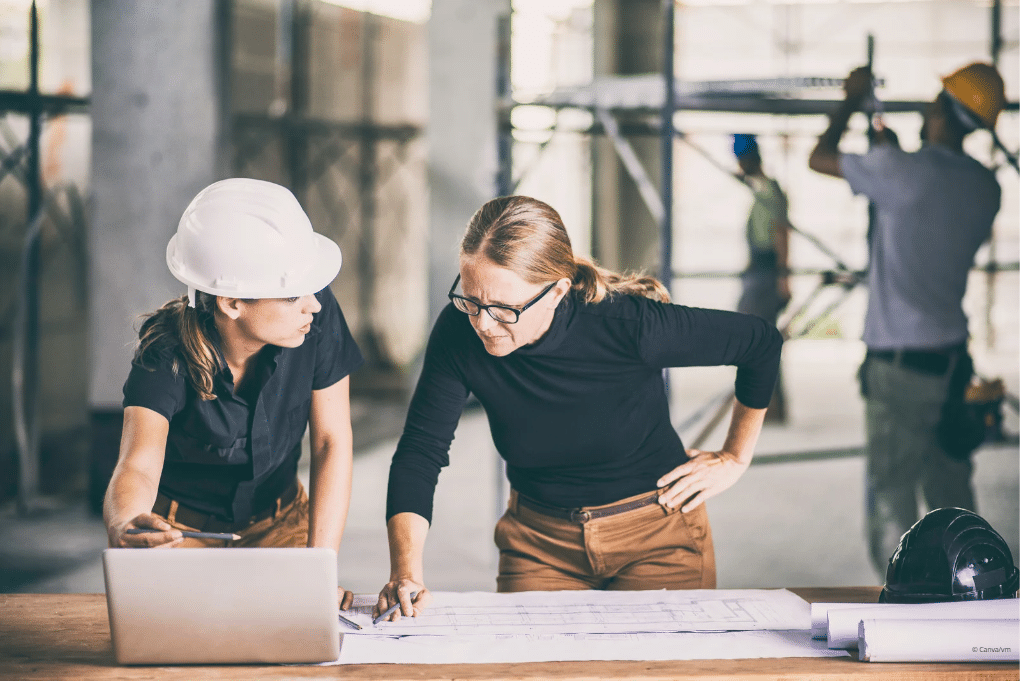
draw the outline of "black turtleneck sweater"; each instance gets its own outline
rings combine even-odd
[[[386,519],[400,512],[414,512],[431,521],[433,497],[440,469],[449,463],[448,450],[468,395],[473,392],[486,410],[495,447],[507,463],[507,477],[518,492],[546,504],[568,508],[606,504],[655,489],[657,478],[687,460],[685,449],[671,423],[662,370],[666,367],[736,365],[736,398],[751,409],[768,406],[778,375],[782,337],[774,326],[752,315],[667,304],[621,294],[597,304],[582,304],[571,293],[560,302],[548,331],[537,341],[500,358],[488,354],[465,314],[448,305],[442,312],[430,335],[423,368],[390,469]]]

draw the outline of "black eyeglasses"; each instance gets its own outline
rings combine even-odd
[[[484,305],[466,297],[455,294],[454,291],[461,278],[459,273],[447,295],[457,309],[471,316],[477,316],[484,309],[493,320],[505,324],[513,324],[517,322],[521,314],[536,303],[543,297],[555,286],[557,282],[553,282],[534,298],[519,308],[500,305]]]

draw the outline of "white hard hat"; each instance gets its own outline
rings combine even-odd
[[[293,194],[286,188],[270,182],[244,178],[232,178],[217,182],[205,188],[190,203],[180,220],[177,231],[168,244],[166,254],[167,264],[174,277],[188,286],[189,306],[195,305],[195,290],[218,296],[237,298],[283,298],[307,295],[321,290],[335,278],[341,266],[342,258],[338,245],[328,238],[314,232],[306,214]]]

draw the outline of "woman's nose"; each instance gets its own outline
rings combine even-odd
[[[304,311],[313,314],[318,313],[322,308],[321,304],[315,296],[314,294],[310,294],[305,297]]]
[[[482,310],[476,315],[470,318],[477,330],[484,331],[492,327],[498,323],[489,315],[487,311]]]

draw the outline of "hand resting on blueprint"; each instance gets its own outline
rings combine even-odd
[[[385,621],[396,621],[400,619],[402,614],[413,617],[420,613],[432,600],[431,594],[425,586],[419,582],[412,579],[393,579],[381,589],[378,601],[373,610],[373,617],[377,617],[399,602],[400,606]]]
[[[339,607],[342,611],[348,610],[352,607],[354,599],[354,592],[345,590],[342,586],[338,586],[337,591]]]
[[[423,560],[424,546],[429,527],[429,521],[416,513],[402,512],[391,517],[387,523],[387,532],[390,549],[391,566],[389,580],[380,591],[379,598],[373,612],[373,617],[377,617],[399,602],[400,607],[387,617],[387,621],[398,621],[402,615],[414,617],[432,602],[432,595],[424,585],[424,569]]]

